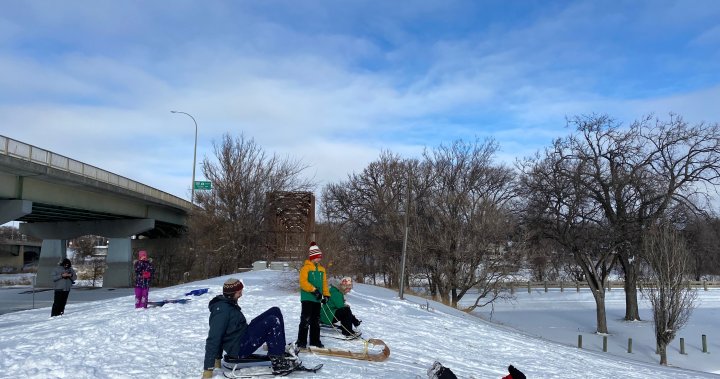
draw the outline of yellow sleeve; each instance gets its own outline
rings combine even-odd
[[[332,296],[331,295],[329,291],[327,277],[327,273],[324,267],[320,266],[322,267],[320,267],[323,272],[323,289],[322,291],[324,296],[328,297]]]
[[[312,293],[315,289],[313,285],[309,283],[308,278],[308,272],[311,266],[307,265],[303,265],[300,270],[299,275],[299,282],[301,290]]]

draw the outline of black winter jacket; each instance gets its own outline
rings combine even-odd
[[[222,295],[218,295],[210,301],[208,307],[211,313],[209,319],[209,323],[210,329],[206,340],[204,364],[204,369],[213,369],[215,358],[221,358],[223,351],[232,356],[237,356],[239,352],[239,340],[247,330],[248,324],[245,317],[236,301]]]

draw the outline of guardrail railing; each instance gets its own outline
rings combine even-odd
[[[523,282],[514,281],[501,284],[503,287],[508,288],[513,292],[517,289],[526,288],[529,293],[532,289],[543,289],[547,293],[549,288],[559,288],[562,292],[566,289],[573,288],[578,291],[582,288],[589,288],[587,282],[565,281],[549,281],[539,282],[537,281]],[[706,281],[685,281],[687,288],[694,288],[708,290],[708,288],[716,288],[720,287],[720,281]],[[607,281],[603,287],[608,291],[612,291],[614,289],[624,289],[624,281]],[[638,284],[638,289],[645,287],[651,287],[651,284],[640,281]]]
[[[0,154],[29,161],[92,179],[122,188],[144,195],[153,197],[187,209],[191,208],[191,203],[185,200],[170,194],[137,182],[127,178],[75,160],[32,145],[28,144],[0,135]]]

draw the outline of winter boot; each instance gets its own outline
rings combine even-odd
[[[342,330],[342,335],[346,337],[356,338],[360,337],[361,333],[357,331],[349,330],[351,331]]]
[[[286,345],[285,350],[285,357],[292,360],[298,360],[299,362],[298,354],[300,350],[301,349],[294,344],[296,343],[290,343]]]
[[[448,368],[443,366],[439,361],[435,361],[433,365],[427,370],[427,374],[429,379],[457,379],[453,372]]]
[[[294,370],[301,365],[298,360],[291,360],[286,357],[282,356],[270,356],[271,364],[274,375],[282,374],[286,374]]]

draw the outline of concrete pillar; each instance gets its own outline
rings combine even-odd
[[[130,279],[132,259],[131,254],[131,241],[129,237],[154,228],[155,224],[155,219],[124,219],[117,220],[33,223],[26,223],[20,224],[20,231],[26,234],[42,238],[44,241],[63,238],[68,239],[86,235],[98,235],[110,237],[108,250],[107,265],[103,280],[103,287],[114,288],[125,288],[131,286]],[[47,258],[45,247],[45,242],[43,242],[43,248],[40,260],[41,267],[44,260],[48,262],[54,257]],[[60,256],[54,256],[55,261],[53,265],[57,265]],[[65,249],[61,257],[66,257]],[[39,270],[38,280],[41,279]]]
[[[32,212],[32,202],[25,200],[0,200],[0,225],[7,223],[7,222],[16,220]]]
[[[130,238],[109,238],[108,249],[106,262],[107,266],[103,278],[103,288],[125,288],[131,286],[132,272],[132,251]]]
[[[42,241],[41,252],[39,260],[36,281],[36,287],[45,288],[53,288],[54,284],[52,280],[52,273],[56,266],[57,267],[61,260],[67,257],[66,240],[54,239],[46,239]]]

